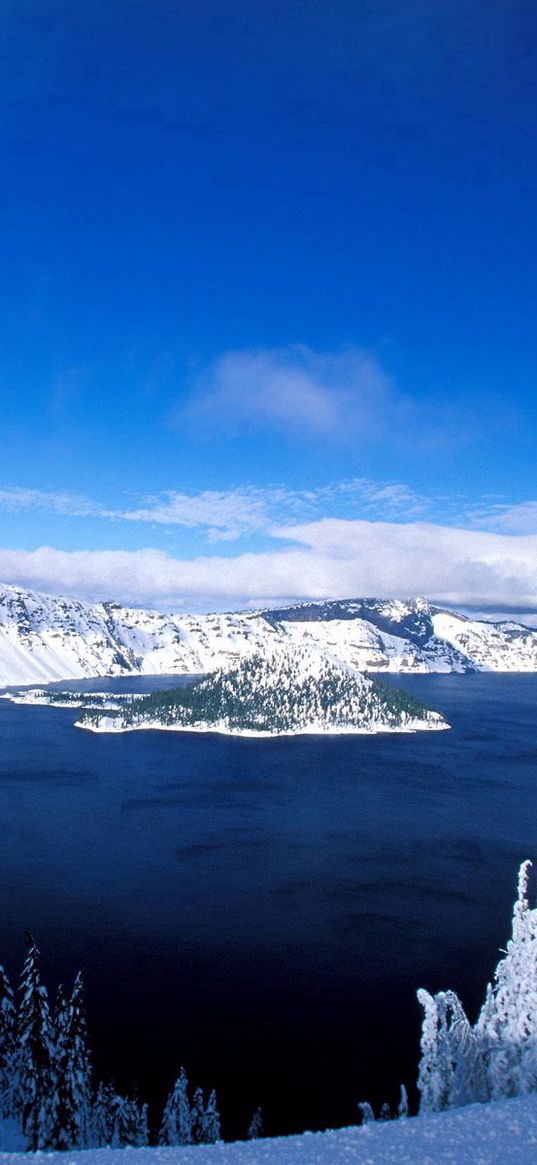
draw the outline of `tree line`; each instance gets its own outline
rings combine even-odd
[[[41,977],[39,952],[31,934],[21,976],[18,1007],[6,972],[0,966],[0,1110],[3,1122],[15,1122],[28,1150],[67,1150],[100,1147],[146,1146],[150,1141],[147,1107],[135,1097],[121,1096],[110,1083],[93,1084],[82,978],[78,973],[69,998],[60,987],[52,1007]],[[474,1103],[517,1096],[537,1090],[537,910],[530,907],[527,893],[531,862],[524,862],[520,868],[510,939],[498,965],[476,1022],[472,1026],[456,993],[448,990],[433,995],[421,988],[417,996],[424,1010],[418,1080],[420,1115]],[[159,1145],[188,1145],[220,1141],[222,1128],[214,1089],[206,1100],[200,1087],[192,1093],[183,1067],[165,1104],[156,1140]],[[407,1093],[403,1085],[396,1113],[383,1104],[379,1119],[406,1118],[409,1112]],[[257,1108],[249,1125],[248,1137],[263,1136],[262,1113]],[[362,1122],[375,1119],[371,1105],[363,1101],[358,1106]]]
[[[18,1006],[14,991],[4,969],[0,966],[0,1108],[3,1124],[14,1127],[28,1150],[68,1150],[104,1147],[146,1146],[150,1141],[147,1105],[132,1097],[120,1095],[111,1083],[93,1083],[84,1000],[84,988],[81,973],[77,974],[71,994],[67,997],[60,986],[52,1007],[41,974],[39,952],[32,936],[28,934],[28,951],[21,974]],[[215,1142],[221,1139],[221,1125],[216,1094],[213,1089],[206,1101],[200,1087],[191,1095],[186,1074],[183,1067],[165,1105],[156,1140],[161,1145],[183,1145]],[[253,1115],[248,1132],[249,1137],[262,1136],[262,1116],[259,1108]]]

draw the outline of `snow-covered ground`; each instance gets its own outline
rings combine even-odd
[[[439,610],[424,599],[402,601],[362,600],[305,604],[277,611],[192,615],[126,608],[110,603],[91,604],[14,587],[0,586],[0,686],[12,684],[39,684],[65,679],[134,674],[200,674],[232,666],[249,654],[267,654],[274,647],[311,646],[359,671],[402,673],[485,671],[537,671],[537,632],[512,622],[488,623]]]
[[[537,1094],[525,1097],[456,1109],[425,1117],[371,1124],[322,1133],[306,1133],[300,1136],[181,1148],[107,1149],[60,1153],[40,1152],[31,1155],[31,1162],[48,1162],[52,1165],[200,1165],[534,1165],[537,1161]],[[28,1165],[29,1156],[22,1153],[0,1153],[0,1165]]]

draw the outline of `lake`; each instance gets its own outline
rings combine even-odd
[[[473,1019],[508,933],[518,863],[537,853],[537,675],[398,676],[394,681],[446,715],[452,731],[408,736],[304,737],[256,740],[162,732],[99,736],[72,728],[77,711],[16,705],[0,700],[0,959],[16,979],[25,953],[24,930],[32,930],[42,951],[44,976],[52,991],[81,967],[86,979],[89,1022],[97,1072],[151,1100],[153,1118],[183,1063],[192,1083],[217,1088],[226,1136],[244,1136],[253,1108],[263,1105],[267,1133],[278,1133],[354,1123],[359,1099],[396,1102],[400,1080],[411,1090],[416,1074],[419,1032],[416,987],[457,989]],[[176,678],[67,683],[71,689],[139,691],[178,684]]]

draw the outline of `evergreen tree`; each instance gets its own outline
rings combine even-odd
[[[213,1089],[210,1094],[205,1112],[204,1127],[204,1141],[207,1143],[215,1143],[221,1139],[221,1127],[220,1116],[218,1110],[216,1093]]]
[[[420,1094],[420,1113],[442,1110],[448,1106],[450,1065],[449,1054],[449,1046],[445,1019],[444,992],[433,996],[423,988],[417,991],[418,999],[424,1011],[421,1035],[421,1057],[419,1066],[418,1087]]]
[[[193,1097],[191,1112],[192,1120],[192,1140],[196,1143],[204,1143],[205,1139],[205,1106],[203,1094],[201,1088],[197,1088]]]
[[[192,1100],[191,1117],[191,1129],[192,1141],[199,1145],[209,1145],[216,1141],[220,1141],[220,1117],[217,1105],[217,1094],[211,1092],[206,1108],[202,1089],[197,1088]]]
[[[51,1133],[51,1145],[58,1150],[86,1147],[89,1143],[91,1107],[91,1071],[87,1040],[83,982],[80,972],[76,978],[71,998],[68,1005],[59,991],[55,1017],[54,1092],[54,1115]]]
[[[113,1085],[100,1082],[91,1108],[90,1119],[90,1129],[89,1140],[92,1147],[110,1147],[112,1140],[117,1102],[117,1098]]]
[[[13,989],[3,967],[0,965],[0,1111],[2,1117],[9,1117],[13,1115],[16,1062],[15,1054],[16,1050],[16,1012]]]
[[[147,1144],[148,1137],[147,1120],[147,1106],[140,1107],[135,1099],[116,1095],[115,1100],[115,1107],[113,1129],[110,1143],[112,1147],[141,1147]]]
[[[181,1068],[180,1075],[175,1084],[174,1088],[168,1097],[164,1110],[158,1142],[162,1145],[184,1145],[193,1143],[193,1117],[188,1095],[188,1082],[184,1068]]]
[[[263,1119],[261,1107],[258,1107],[253,1114],[248,1128],[247,1139],[255,1139],[263,1137]]]
[[[432,1112],[488,1099],[488,1092],[484,1063],[477,1037],[466,1016],[457,995],[453,991],[440,992],[433,996],[421,988],[418,992],[418,998],[424,1010],[421,1040],[421,1059],[419,1067],[418,1088],[421,1094],[420,1113]]]
[[[138,1108],[136,1136],[136,1147],[146,1147],[149,1143],[148,1107],[149,1106],[145,1103],[137,1106]]]
[[[69,1140],[65,1133],[65,1116],[63,1102],[63,1082],[66,1068],[67,1042],[67,1034],[69,1018],[68,1004],[63,991],[63,987],[60,983],[57,991],[51,1024],[51,1030],[53,1054],[51,1085],[51,1119],[49,1137],[50,1147],[57,1149],[69,1149],[71,1145]]]
[[[53,1113],[53,1055],[51,1021],[47,993],[41,981],[39,954],[32,936],[28,934],[28,953],[23,968],[20,985],[21,999],[17,1024],[17,1081],[15,1097],[15,1111],[20,1115],[29,1150],[34,1151],[48,1147]]]
[[[375,1117],[373,1109],[369,1102],[359,1102],[357,1106],[361,1116],[361,1124],[367,1124],[375,1121]]]
[[[488,987],[485,1002],[475,1027],[487,1067],[487,1075],[491,1097],[495,1099],[519,1095],[537,1089],[537,909],[530,909],[528,898],[528,884],[531,862],[522,863],[519,872],[517,897],[514,907],[512,923],[512,935],[503,958],[496,968],[493,985]]]

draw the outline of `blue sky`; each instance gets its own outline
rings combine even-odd
[[[536,359],[537,11],[522,0],[346,2],[115,0],[89,5],[7,0],[4,6],[1,328],[0,576],[5,580],[86,595],[188,607],[223,606],[335,594],[429,594],[448,603],[532,612],[537,606]]]

